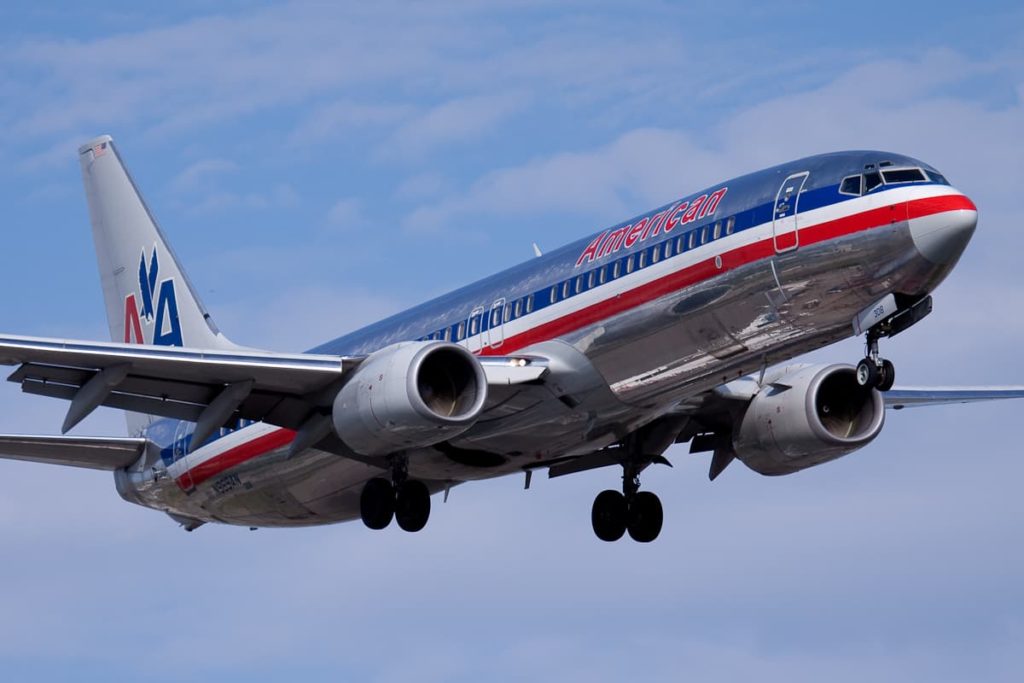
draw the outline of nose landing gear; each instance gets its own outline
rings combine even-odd
[[[892,362],[880,357],[878,345],[879,335],[875,327],[867,332],[867,356],[858,363],[856,370],[856,378],[859,385],[866,388],[875,388],[884,393],[893,387],[895,380],[895,369]]]

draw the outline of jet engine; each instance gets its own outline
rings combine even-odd
[[[778,376],[764,382],[760,390],[751,401],[733,433],[733,446],[737,457],[753,470],[764,475],[788,474],[841,457],[870,443],[882,430],[885,412],[883,399],[878,390],[858,386],[855,368],[845,365],[817,365],[783,369]]]
[[[335,430],[343,442],[358,453],[369,456],[386,454],[407,448],[429,446],[457,436],[470,428],[481,413],[487,394],[487,380],[482,366],[470,352],[458,345],[437,341],[399,343],[373,353],[356,369],[335,398],[332,417]]]

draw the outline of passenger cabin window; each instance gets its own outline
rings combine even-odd
[[[645,250],[638,255],[638,259],[637,268],[640,269],[644,268],[646,265],[646,257],[647,255]]]
[[[462,341],[465,337],[465,323],[460,322],[457,327],[456,337],[456,341]]]
[[[569,280],[563,282],[562,287],[562,291],[561,295],[564,300],[569,297],[571,292],[570,288],[571,284]]]
[[[843,179],[840,186],[839,191],[842,194],[857,196],[861,196],[862,176],[860,175],[856,175],[852,176],[849,176]]]
[[[513,314],[514,318],[519,318],[522,313],[522,306],[523,300],[519,298],[514,304],[513,310]]]
[[[661,251],[659,245],[651,248],[651,264],[657,263],[660,259],[661,255]]]
[[[715,221],[713,229],[713,235],[712,239],[715,240],[719,239],[721,235],[721,231],[722,225],[721,221]]]
[[[664,244],[664,250],[663,255],[666,259],[672,256],[673,241],[666,241]]]
[[[552,304],[558,301],[558,285],[553,285],[550,291],[550,300]]]
[[[526,300],[526,305],[525,309],[527,314],[531,313],[533,311],[534,303],[534,295],[530,294]]]
[[[634,256],[630,255],[626,260],[625,270],[627,274],[632,273],[634,268]]]
[[[675,253],[680,255],[683,251],[685,246],[685,238],[682,236],[680,236],[675,239]]]
[[[582,292],[583,290],[584,275],[579,275],[581,276],[577,276],[575,284],[575,293],[578,294]]]
[[[882,171],[883,178],[886,184],[896,184],[903,183],[922,182],[927,180],[923,171],[918,168],[903,168],[901,169],[887,169]]]
[[[733,234],[735,227],[735,216],[730,217],[726,220],[725,231],[726,235],[730,235]]]
[[[596,272],[591,270],[588,275],[587,282],[587,289],[590,289],[594,287],[595,283]]]
[[[474,336],[478,333],[479,329],[480,318],[477,315],[470,319],[469,332],[470,336]]]
[[[708,239],[708,227],[706,226],[701,229],[700,240],[700,244],[705,244]]]
[[[607,266],[602,266],[598,272],[598,276],[599,284],[605,284],[607,277]]]
[[[864,174],[864,192],[869,192],[881,185],[882,185],[882,179],[880,173],[876,171],[872,171]]]
[[[688,248],[692,250],[696,245],[696,231],[690,231],[688,239]]]
[[[620,276],[621,272],[621,264],[618,260],[613,264],[612,273],[612,279],[616,279]]]

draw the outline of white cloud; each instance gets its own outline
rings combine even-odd
[[[214,158],[207,158],[192,163],[176,175],[170,182],[170,186],[173,191],[181,193],[194,191],[203,187],[204,183],[208,182],[211,177],[237,170],[238,167],[236,163],[226,159]]]

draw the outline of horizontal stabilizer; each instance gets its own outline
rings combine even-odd
[[[148,441],[142,438],[71,437],[67,436],[9,435],[0,435],[0,458],[10,459],[111,471],[127,467],[136,462],[146,449]]]

